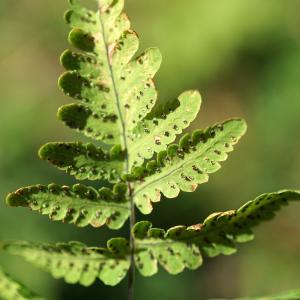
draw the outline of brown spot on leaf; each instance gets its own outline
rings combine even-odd
[[[200,224],[196,224],[189,227],[190,229],[197,230],[201,230],[203,226],[203,224],[199,223]]]
[[[194,192],[196,189],[198,185],[199,184],[192,184],[191,187],[192,192]]]

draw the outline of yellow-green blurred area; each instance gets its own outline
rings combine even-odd
[[[196,88],[200,90],[204,101],[200,114],[190,129],[201,128],[218,121],[237,116],[244,117],[249,125],[248,133],[217,174],[212,175],[209,183],[201,185],[194,194],[181,193],[179,198],[170,200],[165,199],[155,206],[153,214],[148,217],[138,215],[139,220],[147,217],[157,226],[167,228],[175,225],[200,223],[209,213],[236,208],[259,194],[286,188],[300,188],[300,1],[296,0],[127,0],[126,9],[132,21],[133,28],[139,33],[142,47],[159,46],[165,60],[156,79],[161,101],[172,99],[185,89]],[[58,107],[71,101],[58,90],[56,82],[62,69],[59,65],[59,55],[67,46],[68,27],[64,23],[62,16],[68,5],[66,0],[38,1],[0,0],[0,104],[0,150],[1,240],[26,240],[48,242],[79,240],[91,245],[104,245],[109,236],[128,235],[128,223],[122,232],[112,232],[106,229],[78,229],[70,225],[50,222],[47,218],[23,209],[5,208],[4,200],[7,193],[23,186],[39,183],[72,184],[76,181],[37,158],[37,150],[43,144],[50,141],[64,141],[83,140],[82,136],[65,127],[55,117]],[[196,271],[187,271],[177,276],[171,276],[162,270],[153,278],[143,278],[137,274],[136,289],[136,299],[150,299],[179,300],[262,295],[300,287],[300,205],[294,204],[280,212],[276,219],[255,229],[256,238],[253,242],[240,246],[236,255],[206,260],[204,266]],[[126,299],[126,279],[116,288],[104,287],[99,281],[91,287],[69,286],[17,258],[1,254],[1,262],[5,269],[36,291],[50,299],[79,300]]]

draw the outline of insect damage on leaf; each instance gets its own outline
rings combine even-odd
[[[79,283],[85,286],[89,286],[98,278],[106,284],[114,286],[120,282],[125,276],[129,268],[130,262],[127,257],[128,251],[128,242],[124,239],[113,239],[108,242],[107,248],[88,247],[80,242],[61,243],[54,245],[25,242],[9,242],[4,244],[4,250],[12,254],[20,256],[37,266],[49,272],[56,278],[64,278],[66,282],[72,284]]]
[[[288,190],[284,190],[277,192],[263,194],[253,200],[248,202],[239,209],[225,212],[214,213],[207,217],[202,224],[197,224],[189,227],[183,226],[175,226],[166,231],[158,228],[153,228],[150,222],[144,221],[137,223],[133,229],[133,234],[136,240],[136,244],[137,252],[135,256],[135,264],[140,273],[145,276],[150,276],[154,274],[158,271],[157,265],[158,263],[171,274],[176,274],[182,272],[184,268],[195,269],[202,265],[203,257],[215,257],[221,254],[226,255],[230,255],[236,252],[236,244],[246,242],[252,240],[254,236],[252,230],[253,227],[259,225],[261,222],[269,220],[275,216],[275,212],[288,202],[300,200],[300,191]]]
[[[14,193],[9,194],[5,202],[11,206],[20,206],[27,207],[44,215],[48,215],[51,220],[56,221],[62,221],[70,224],[74,224],[80,227],[84,227],[90,224],[94,227],[99,227],[105,224],[112,229],[117,229],[121,228],[127,219],[130,213],[129,202],[126,196],[127,186],[120,183],[115,185],[113,189],[103,188],[99,190],[79,184],[74,185],[73,187],[51,184],[47,186],[41,185],[30,186],[25,188],[20,189]]]
[[[172,101],[158,101],[158,94],[153,79],[161,65],[162,57],[158,48],[149,48],[139,53],[139,37],[131,28],[130,22],[123,10],[125,0],[98,0],[96,10],[87,9],[77,0],[69,0],[70,8],[64,16],[71,29],[68,40],[72,48],[64,51],[60,60],[65,70],[58,82],[60,90],[74,101],[59,108],[57,118],[69,127],[78,131],[91,140],[87,143],[79,142],[53,142],[42,146],[39,152],[40,158],[48,161],[54,166],[79,180],[93,181],[93,187],[81,184],[71,186],[54,184],[27,186],[7,195],[6,202],[8,206],[25,207],[47,216],[54,221],[60,221],[82,227],[90,225],[96,227],[106,225],[111,229],[119,229],[130,219],[130,239],[114,238],[108,241],[106,248],[89,247],[79,242],[60,243],[54,245],[24,242],[9,242],[2,245],[3,250],[19,256],[51,273],[56,278],[64,278],[67,283],[79,283],[88,287],[98,278],[107,285],[116,285],[130,272],[130,285],[135,265],[142,275],[150,276],[158,272],[158,263],[171,274],[177,274],[186,268],[193,269],[200,267],[205,256],[212,257],[222,254],[228,255],[235,252],[237,243],[248,241],[253,238],[252,227],[273,217],[275,212],[285,203],[300,198],[300,191],[286,190],[262,195],[237,210],[212,214],[203,223],[190,226],[175,226],[166,231],[152,227],[152,223],[145,221],[135,223],[135,206],[144,214],[149,214],[153,209],[153,203],[160,201],[161,197],[174,198],[181,192],[193,192],[199,185],[207,182],[210,175],[217,171],[246,131],[247,126],[244,120],[235,118],[216,124],[205,129],[186,133],[174,144],[176,140],[196,118],[202,104],[200,93],[195,90],[185,91]],[[13,290],[18,293],[19,285],[13,285]]]
[[[151,202],[155,202],[159,201],[162,193],[168,198],[173,198],[178,196],[180,190],[187,192],[193,192],[199,184],[207,182],[210,174],[217,171],[221,168],[219,163],[227,159],[227,153],[232,151],[234,146],[246,131],[246,125],[243,120],[233,119],[206,129],[203,131],[199,130],[183,136],[178,145],[174,144],[169,146],[166,151],[158,153],[156,161],[151,161],[141,167],[137,167],[132,171],[136,174],[136,178],[140,180],[136,185],[134,195],[134,199],[137,206],[143,213],[150,213],[152,209]]]

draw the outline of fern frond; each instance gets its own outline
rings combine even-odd
[[[2,248],[10,253],[18,255],[49,272],[56,278],[64,278],[66,282],[89,286],[98,278],[108,285],[116,285],[125,277],[130,267],[129,284],[129,298],[131,299],[134,263],[142,275],[149,276],[157,273],[159,263],[171,274],[181,273],[185,268],[195,269],[201,266],[204,257],[214,257],[221,254],[230,255],[236,251],[236,244],[248,241],[254,237],[252,227],[272,218],[277,210],[289,201],[300,200],[300,191],[284,190],[274,193],[263,194],[236,210],[211,214],[203,223],[188,227],[176,226],[166,230],[152,227],[150,222],[145,221],[135,224],[135,204],[144,215],[152,212],[152,203],[160,201],[162,195],[168,198],[175,198],[181,191],[192,192],[198,185],[208,181],[209,175],[220,169],[220,162],[225,161],[235,145],[244,134],[247,127],[242,119],[232,119],[205,129],[184,135],[177,144],[171,144],[196,117],[202,102],[199,92],[192,90],[184,92],[174,101],[160,107],[156,102],[158,96],[153,79],[161,64],[162,58],[158,48],[149,48],[136,57],[140,43],[137,34],[131,29],[129,19],[123,12],[124,0],[98,0],[98,11],[93,11],[82,7],[79,0],[69,0],[71,8],[64,16],[70,27],[69,42],[74,49],[65,51],[61,57],[61,63],[66,71],[59,79],[59,87],[68,96],[74,99],[75,103],[64,105],[58,110],[58,118],[68,126],[81,132],[99,142],[103,147],[78,142],[66,143],[48,143],[39,150],[40,157],[79,180],[106,180],[113,184],[112,188],[97,189],[78,184],[71,187],[52,184],[47,186],[39,185],[26,187],[8,195],[6,201],[9,206],[22,206],[49,216],[50,220],[61,221],[83,227],[89,225],[99,227],[105,224],[112,229],[120,229],[130,216],[131,242],[123,238],[114,238],[108,241],[106,248],[89,247],[79,242],[52,245],[26,242],[3,243]],[[13,284],[7,295],[20,295],[18,299],[36,299],[23,297],[20,285]],[[5,291],[7,277],[0,272],[0,297]]]
[[[130,23],[127,16],[123,13],[124,0],[98,0],[98,11],[92,11],[81,6],[78,0],[69,0],[71,8],[64,16],[70,27],[69,42],[77,50],[66,50],[61,57],[61,63],[67,71],[59,78],[59,85],[65,94],[79,101],[59,108],[58,117],[71,127],[81,130],[88,136],[102,141],[112,147],[108,151],[90,144],[83,144],[79,142],[67,143],[48,143],[40,149],[39,154],[42,159],[47,160],[60,169],[80,180],[107,180],[113,183],[133,179],[131,190],[134,195],[134,202],[143,213],[151,213],[153,202],[159,201],[162,190],[165,196],[171,198],[177,196],[180,190],[193,191],[199,184],[208,181],[208,174],[219,169],[218,161],[226,160],[226,154],[244,133],[246,126],[242,120],[232,120],[218,125],[203,132],[197,131],[182,138],[179,145],[168,146],[195,118],[201,106],[201,95],[196,91],[188,91],[183,93],[170,105],[162,108],[156,107],[157,93],[152,79],[160,67],[162,57],[158,49],[150,47],[137,57],[133,59],[139,47],[139,40],[136,33],[130,29]],[[94,215],[102,204],[97,200],[97,210],[94,202],[86,205],[92,209],[79,208],[85,196],[81,197],[71,205],[72,197],[63,197],[59,204],[54,194],[33,192],[34,197],[30,198],[32,187],[24,203],[59,220],[68,219],[83,226],[89,223],[95,224]],[[46,198],[56,205],[44,211],[39,205],[32,204]],[[116,211],[124,218],[118,218],[120,222],[110,228],[119,228],[129,214]],[[152,161],[141,167],[145,159],[151,158],[157,152],[157,162]],[[75,218],[69,217],[68,210],[73,211],[75,205]],[[102,219],[97,224],[101,224],[111,217],[106,215],[106,220]],[[87,211],[85,218],[79,211]],[[133,169],[133,176],[128,174]],[[126,210],[127,206],[119,209]],[[114,216],[114,211],[109,210]]]
[[[24,242],[13,242],[4,244],[3,249],[11,254],[20,256],[24,258],[29,262],[51,273],[54,278],[64,278],[66,282],[72,284],[79,283],[85,286],[89,286],[98,278],[107,285],[116,285],[125,277],[130,265],[130,261],[127,257],[129,252],[127,240],[120,238],[109,240],[106,248],[88,247],[80,242],[71,242],[66,244],[62,243],[54,245],[43,244]]]
[[[152,223],[145,221],[137,223],[133,229],[133,233],[135,238],[135,244],[138,251],[135,256],[135,262],[138,269],[143,276],[151,276],[157,272],[157,263],[161,264],[169,273],[176,274],[184,270],[184,268],[194,269],[198,267],[202,264],[202,256],[213,257],[221,254],[230,255],[236,251],[236,243],[244,243],[254,238],[252,227],[257,225],[261,222],[272,218],[274,214],[282,205],[286,205],[289,201],[300,200],[300,191],[283,190],[278,192],[264,194],[247,203],[237,210],[215,213],[209,216],[203,223],[188,227],[184,226],[179,226],[173,227],[166,231],[156,228],[152,228]]]
[[[0,298],[3,300],[42,300],[44,299],[40,297],[35,294],[22,284],[14,279],[0,268]]]
[[[237,143],[246,130],[246,125],[244,121],[239,119],[233,119],[206,129],[203,131],[195,131],[192,135],[186,134],[180,141],[179,145],[170,145],[167,150],[159,153],[157,157],[157,161],[149,161],[145,167],[138,167],[133,170],[134,178],[141,180],[134,185],[134,201],[143,214],[149,214],[152,210],[152,202],[160,201],[161,192],[168,198],[173,198],[177,196],[181,190],[187,192],[191,192],[195,190],[199,184],[207,182],[210,174],[215,172],[220,169],[220,164],[218,163],[227,159],[227,153],[233,150],[233,145]]]
[[[58,116],[65,124],[82,132],[88,136],[112,145],[120,144],[127,150],[127,172],[132,167],[143,163],[144,159],[150,159],[153,154],[166,149],[167,145],[175,140],[176,136],[194,120],[200,108],[201,98],[197,91],[189,91],[180,95],[170,111],[153,111],[157,98],[157,93],[153,80],[152,80],[159,68],[162,60],[161,54],[157,48],[148,48],[136,58],[132,59],[138,50],[139,46],[139,40],[137,34],[130,29],[130,23],[127,16],[123,12],[124,0],[104,0],[98,2],[99,8],[98,12],[94,12],[81,7],[78,1],[71,1],[71,10],[66,13],[66,19],[72,30],[69,36],[69,41],[78,51],[66,50],[61,57],[61,63],[67,71],[59,80],[59,85],[65,94],[80,101],[76,103],[63,106],[59,111]]]
[[[15,192],[8,195],[6,201],[9,206],[18,206],[27,207],[34,211],[37,211],[44,215],[48,215],[51,220],[57,221],[61,221],[83,227],[89,224],[95,227],[99,227],[105,224],[112,229],[117,229],[121,228],[130,215],[130,211],[129,202],[126,197],[127,186],[123,184],[116,184],[113,191],[107,188],[103,188],[99,190],[81,185],[77,184],[72,187],[51,184],[48,186],[40,185],[32,186],[20,189]]]
[[[60,169],[65,171],[69,174],[80,180],[90,179],[91,180],[99,180],[106,179],[112,182],[117,180],[121,177],[125,162],[123,152],[119,146],[112,147],[109,151],[104,151],[101,147],[96,147],[92,144],[83,144],[79,142],[74,142],[72,143],[49,143],[45,145],[40,149],[39,154],[40,158],[48,161]]]
[[[66,106],[60,109],[59,116],[66,124],[83,131],[86,135],[110,144],[124,144],[125,127],[134,122],[137,115],[133,109],[129,114],[130,107],[134,105],[138,96],[143,104],[139,110],[144,116],[148,113],[155,103],[157,95],[152,79],[161,64],[161,56],[157,48],[150,48],[135,60],[131,61],[137,50],[139,45],[137,34],[130,29],[130,23],[127,16],[123,12],[124,1],[105,0],[98,2],[99,8],[97,12],[91,11],[81,7],[78,1],[70,1],[71,10],[66,13],[66,20],[72,29],[69,38],[70,43],[81,52],[65,51],[60,60],[67,71],[59,80],[60,87],[68,95],[80,101],[80,105]],[[148,109],[142,111],[145,105],[149,105]]]

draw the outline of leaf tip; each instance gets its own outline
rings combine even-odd
[[[17,207],[18,206],[26,206],[26,203],[21,195],[18,194],[18,190],[16,193],[9,193],[5,199],[6,205],[11,206]]]
[[[148,232],[152,227],[152,223],[148,221],[141,221],[137,223],[136,223],[132,229],[132,234],[135,238],[140,239],[141,239],[145,238]]]
[[[41,160],[47,160],[49,157],[49,149],[50,143],[48,143],[42,146],[41,147],[38,151],[38,155]]]

